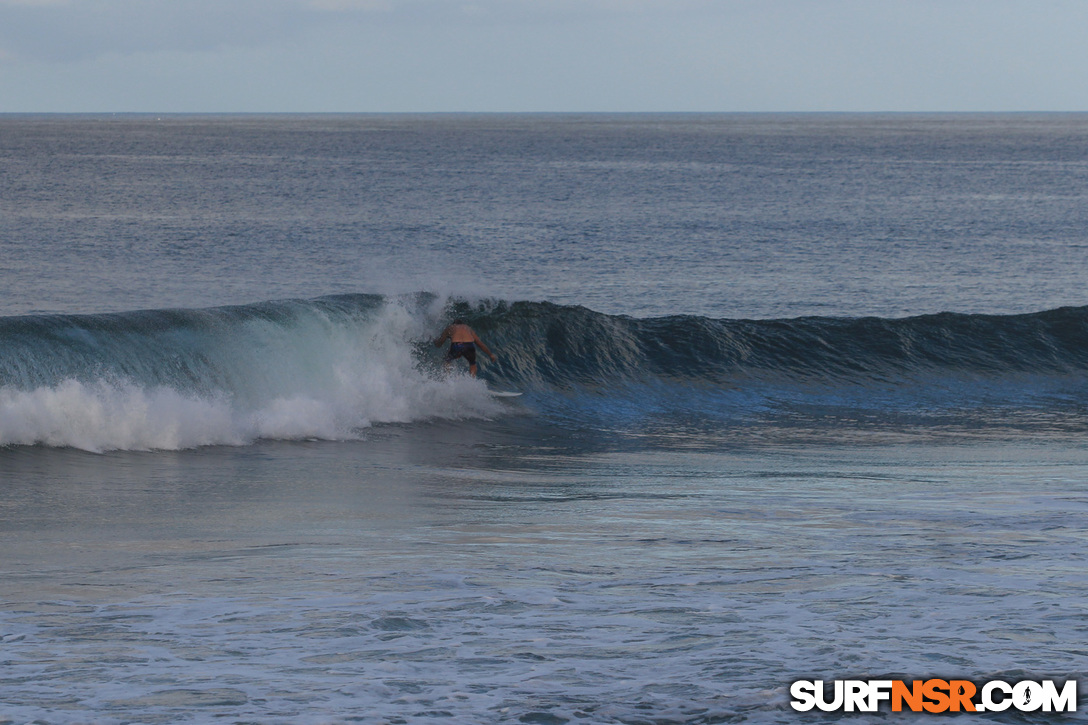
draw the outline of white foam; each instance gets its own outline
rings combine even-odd
[[[225,382],[210,392],[187,390],[181,386],[143,385],[131,380],[69,380],[25,391],[8,385],[0,389],[0,445],[39,445],[80,448],[88,451],[178,449],[218,444],[239,445],[261,438],[294,439],[347,439],[360,436],[360,430],[381,423],[406,423],[435,418],[488,417],[504,410],[488,396],[483,382],[463,375],[443,375],[437,367],[430,369],[413,355],[415,342],[433,335],[437,316],[432,310],[420,316],[394,301],[366,320],[348,325],[313,312],[292,326],[251,320],[230,344],[213,350],[213,364]]]
[[[85,384],[75,380],[67,380],[56,386],[20,391],[9,388],[0,389],[0,444],[64,446],[93,451],[112,449],[176,449],[216,443],[239,444],[246,439],[237,429],[229,404],[224,400],[187,397],[174,390],[164,387],[145,389],[128,383],[112,384],[101,382]]]

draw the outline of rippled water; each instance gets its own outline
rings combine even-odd
[[[1,311],[0,448],[0,723],[432,723],[682,723],[810,721],[787,704],[792,680],[859,678],[1069,679],[1088,674],[1085,543],[1088,466],[1077,310],[1034,314],[1084,302],[1087,117],[634,117],[0,118]],[[497,404],[472,380],[442,380],[429,326],[458,309],[479,315],[500,355],[490,382],[527,383],[523,398]],[[431,292],[425,315],[335,318],[319,295],[420,292]],[[516,322],[529,331],[543,318],[567,333],[534,359],[530,333],[515,334],[485,296],[586,306],[593,312],[528,304]],[[707,329],[759,342],[669,363],[693,343],[713,349]],[[574,319],[626,333],[572,342]],[[601,359],[564,368],[562,355],[592,345]],[[285,335],[284,310],[308,319],[304,335]],[[963,317],[900,321],[891,318],[945,310]],[[230,304],[245,308],[179,313],[168,308]],[[890,348],[865,330],[900,330]],[[1006,712],[999,722],[1055,720]],[[624,384],[609,384],[607,370],[626,370]],[[637,376],[642,354],[658,377]],[[673,316],[634,322],[604,315]],[[979,313],[1032,315],[981,321]],[[827,318],[880,315],[856,324]]]
[[[1086,455],[1080,444],[829,447],[696,453],[555,455],[492,430],[469,435],[438,426],[362,443],[260,444],[249,449],[103,456],[26,450],[1,453],[20,483],[6,501],[23,514],[19,532],[6,525],[3,600],[5,714],[14,721],[75,722],[92,712],[96,722],[333,721],[429,722],[447,715],[464,722],[632,722],[797,721],[787,704],[787,683],[802,677],[960,676],[1017,679],[1025,673],[1080,677],[1084,661]],[[418,471],[417,445],[442,459]]]

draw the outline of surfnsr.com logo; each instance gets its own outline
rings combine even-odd
[[[1075,712],[1077,703],[1077,681],[1070,679],[1060,687],[1052,680],[1015,682],[990,681],[980,687],[968,680],[927,679],[908,682],[897,680],[835,680],[830,692],[826,692],[823,680],[797,680],[790,686],[791,704],[794,710],[806,712],[815,708],[822,711],[876,712],[885,701],[893,712],[909,711],[934,713],[951,712],[1001,712],[1011,708],[1023,712]]]

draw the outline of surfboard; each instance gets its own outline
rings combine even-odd
[[[492,397],[509,398],[517,397],[523,394],[519,392],[501,391],[488,390],[488,392]]]

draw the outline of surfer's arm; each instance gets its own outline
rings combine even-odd
[[[435,347],[441,347],[444,342],[450,337],[450,329],[448,326],[443,332],[440,337],[436,339],[433,343]]]
[[[474,341],[480,348],[484,353],[488,355],[493,362],[497,360],[496,356],[492,353],[479,337],[479,336],[473,333]]]

